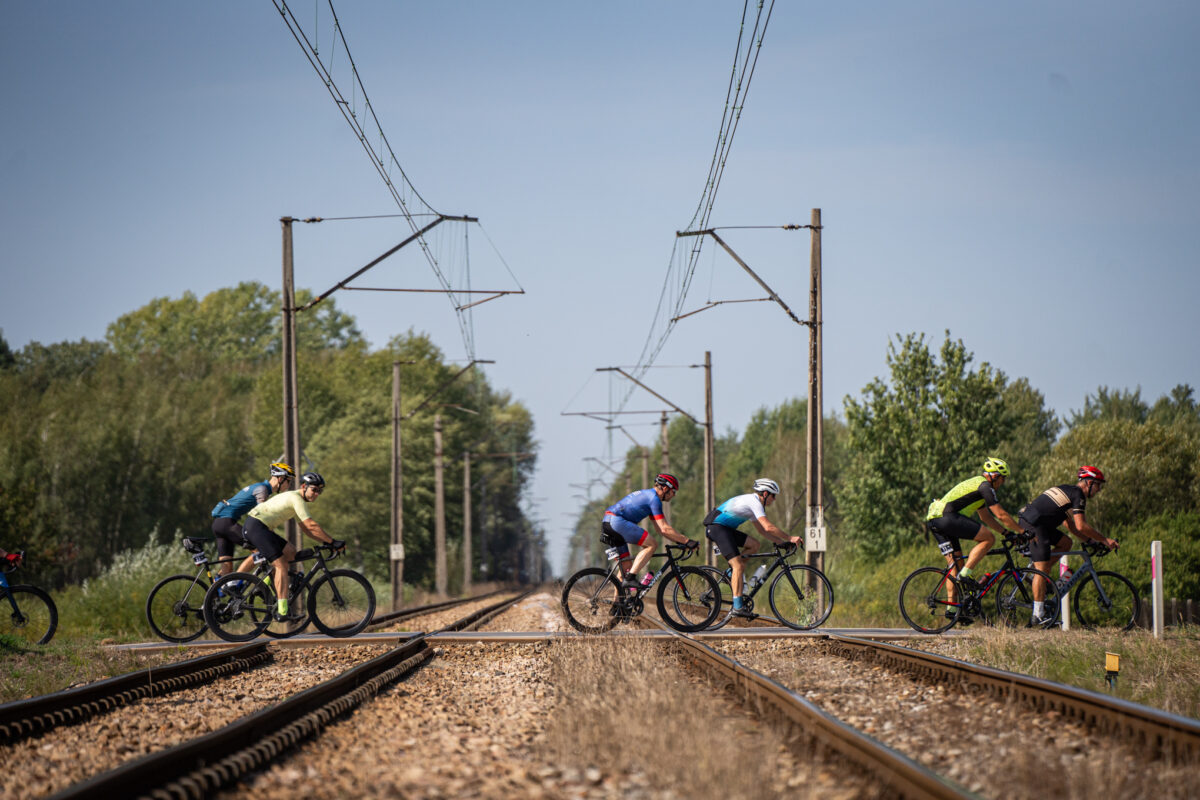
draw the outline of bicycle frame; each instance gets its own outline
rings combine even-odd
[[[1060,586],[1060,596],[1065,598],[1072,590],[1086,579],[1090,579],[1094,582],[1102,603],[1109,604],[1111,600],[1104,591],[1102,583],[1096,577],[1096,571],[1093,564],[1091,553],[1085,549],[1065,551],[1052,551],[1051,555],[1060,557],[1074,555],[1083,557],[1083,564],[1073,570],[1070,578]],[[1033,565],[1032,559],[1029,564]]]
[[[786,565],[788,559],[797,551],[794,547],[789,550],[776,545],[774,552],[766,552],[741,555],[747,560],[747,566],[743,571],[743,595],[752,599],[757,594],[759,590],[768,585],[776,570]],[[750,560],[770,558],[775,559],[759,583],[746,591],[748,583],[753,574],[748,568]]]

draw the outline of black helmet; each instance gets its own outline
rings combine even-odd
[[[313,472],[306,472],[301,476],[300,485],[311,485],[319,487],[325,487],[325,481],[319,473]]]

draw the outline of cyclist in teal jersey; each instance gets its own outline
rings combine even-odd
[[[226,500],[220,500],[212,510],[212,530],[215,536],[221,576],[233,571],[232,556],[237,545],[253,550],[244,537],[243,526],[237,521],[253,508],[288,487],[296,474],[291,466],[280,461],[270,464],[268,480],[246,486]],[[253,568],[253,555],[244,560],[237,571],[250,572]]]
[[[926,520],[926,527],[936,540],[950,570],[968,590],[978,589],[978,585],[972,577],[971,571],[988,552],[996,540],[992,531],[1003,535],[1006,529],[1020,534],[1020,527],[999,503],[995,490],[1003,485],[1010,471],[1005,461],[992,457],[984,462],[982,474],[962,481],[943,496],[929,505]],[[963,564],[962,539],[977,541]],[[957,586],[952,582],[947,583],[948,600],[952,603],[957,602]],[[972,512],[978,515],[982,524],[970,518]]]

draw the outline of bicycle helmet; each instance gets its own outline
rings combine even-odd
[[[292,467],[286,463],[282,462],[275,462],[270,465],[269,471],[271,477],[283,477],[294,478],[295,473]]]
[[[662,473],[655,476],[655,486],[663,486],[678,492],[679,484],[678,478],[668,473]]]
[[[313,472],[306,472],[301,476],[300,485],[311,485],[319,487],[325,487],[325,481],[319,473]]]
[[[983,465],[983,473],[993,473],[1005,476],[1009,476],[1010,472],[1008,465],[1004,460],[995,457],[991,457],[986,460]]]
[[[780,492],[780,486],[773,480],[764,478],[760,478],[755,481],[753,485],[753,492],[757,494],[764,491],[777,496]]]
[[[1080,468],[1077,474],[1079,480],[1087,479],[1094,480],[1103,483],[1105,478],[1101,470],[1095,467],[1085,465]]]

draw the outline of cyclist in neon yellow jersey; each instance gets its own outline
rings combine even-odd
[[[299,613],[288,609],[289,566],[296,556],[295,548],[275,532],[291,519],[295,519],[307,534],[320,541],[331,545],[338,550],[344,550],[345,542],[333,539],[310,515],[307,507],[318,499],[325,486],[325,481],[317,472],[307,472],[301,476],[300,487],[296,490],[281,493],[251,509],[246,516],[243,528],[246,538],[274,567],[277,602],[276,621],[287,621],[299,618]]]
[[[1006,529],[1020,534],[1019,526],[1000,504],[995,490],[1002,486],[1010,472],[1008,465],[1001,459],[993,457],[984,461],[982,473],[960,482],[941,498],[932,502],[927,511],[926,528],[933,536],[951,571],[969,591],[979,588],[970,572],[988,552],[996,540],[992,531],[1003,535]],[[977,542],[968,555],[964,566],[960,541],[965,539]],[[957,586],[952,582],[947,582],[948,600],[952,603],[957,602]],[[982,524],[969,517],[973,512],[978,515]],[[972,620],[965,617],[959,621],[969,624]]]

